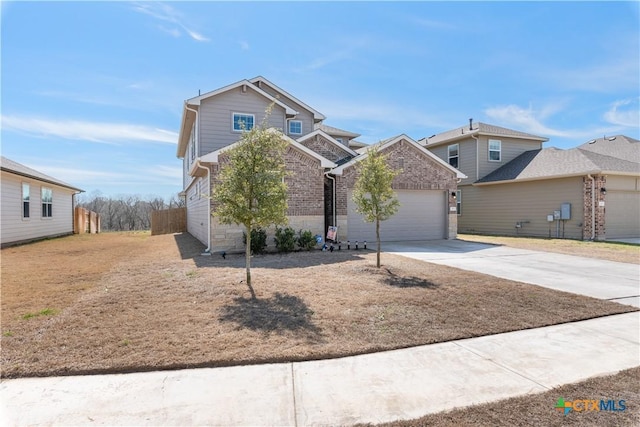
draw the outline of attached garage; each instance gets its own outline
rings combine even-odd
[[[392,186],[400,205],[397,213],[380,224],[380,241],[407,241],[449,239],[456,237],[457,226],[456,202],[455,197],[458,180],[467,177],[404,134],[377,144],[376,149],[386,158],[386,162],[390,168],[399,172],[393,181]],[[358,156],[333,170],[336,192],[336,211],[338,222],[343,221],[340,226],[342,241],[346,240],[372,243],[376,242],[375,223],[367,223],[357,211],[352,198],[354,188],[360,173],[359,162],[367,157],[367,150],[362,150]]]
[[[402,241],[446,239],[447,203],[447,196],[444,190],[400,190],[396,192],[400,205],[398,212],[386,221],[381,222],[380,229],[380,235],[381,241]],[[367,223],[360,214],[356,212],[355,205],[352,200],[352,191],[348,191],[348,240],[376,242],[375,223]]]
[[[606,195],[605,217],[606,239],[631,238],[636,238],[640,237],[640,194],[636,191],[613,191],[609,190]]]

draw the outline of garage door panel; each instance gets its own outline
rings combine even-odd
[[[445,211],[445,195],[443,191],[419,191],[401,190],[396,192],[400,205],[398,212],[386,221],[381,222],[380,229],[381,241],[420,240],[426,240],[441,239],[445,237],[446,222]],[[352,241],[375,241],[375,223],[365,223],[361,215],[356,212],[351,190],[348,195],[348,239]]]
[[[606,235],[607,239],[626,238],[635,238],[640,237],[640,193],[627,191],[608,191],[606,195],[605,218]]]

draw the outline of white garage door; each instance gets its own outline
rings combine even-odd
[[[628,191],[608,191],[606,195],[605,216],[606,239],[627,238],[635,238],[640,237],[640,193]]]
[[[386,221],[381,222],[380,229],[381,241],[432,240],[445,238],[446,222],[445,192],[440,190],[419,191],[403,190],[398,190],[397,195],[400,205],[398,212]],[[361,215],[356,212],[351,190],[348,194],[348,240],[361,242],[365,240],[369,242],[375,242],[375,223],[365,223]]]

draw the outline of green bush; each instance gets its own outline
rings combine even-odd
[[[296,239],[295,236],[295,230],[290,227],[282,228],[277,227],[276,230],[274,240],[277,250],[281,252],[292,252],[295,248]]]
[[[317,242],[315,237],[313,233],[309,230],[299,230],[298,235],[297,242],[299,247],[303,250],[307,250],[307,251],[311,250],[316,246]]]
[[[261,254],[265,252],[267,236],[266,231],[260,228],[256,229],[251,229],[251,252],[255,254]],[[243,232],[243,242],[246,246],[246,237],[247,237],[245,232]]]

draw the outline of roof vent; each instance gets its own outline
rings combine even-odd
[[[588,141],[588,144],[594,144],[596,141],[596,139],[591,139],[593,140]]]
[[[469,121],[469,130],[472,131],[473,131],[472,122],[473,124],[473,118],[470,118]]]
[[[616,139],[616,136],[611,137],[607,138],[608,141],[612,141]]]

